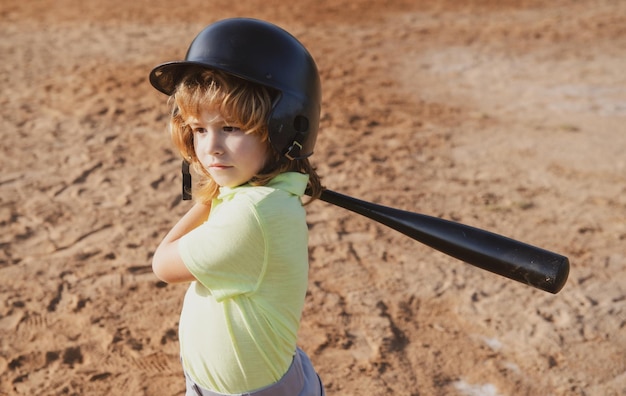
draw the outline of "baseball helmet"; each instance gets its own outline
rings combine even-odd
[[[269,139],[272,146],[276,151],[290,159],[302,159],[312,155],[318,132],[321,104],[321,84],[317,67],[311,55],[301,43],[289,33],[276,25],[255,19],[241,18],[232,18],[213,23],[200,32],[192,42],[183,61],[168,62],[155,67],[151,72],[149,78],[152,85],[161,92],[170,95],[174,93],[178,84],[190,68],[197,67],[220,70],[251,82],[260,84],[269,88],[277,94],[268,118]]]

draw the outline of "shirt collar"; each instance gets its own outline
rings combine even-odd
[[[296,172],[287,172],[278,175],[269,182],[266,187],[283,190],[293,195],[299,196],[303,196],[309,179],[309,175]],[[234,195],[243,189],[253,187],[255,187],[247,183],[240,186],[234,187],[220,187],[218,196],[217,197],[218,200],[223,200]]]

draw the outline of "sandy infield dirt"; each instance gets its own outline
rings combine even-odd
[[[180,162],[166,135],[166,98],[148,85],[147,74],[158,63],[183,58],[191,39],[206,25],[224,17],[243,16],[265,19],[286,28],[308,47],[318,63],[323,83],[322,126],[313,160],[329,189],[380,204],[454,220],[518,239],[569,256],[572,268],[567,285],[556,296],[464,264],[370,220],[320,201],[307,207],[310,230],[310,284],[299,338],[325,383],[328,395],[626,395],[626,2],[619,0],[477,0],[387,1],[343,0],[267,1],[59,0],[3,0],[0,6],[0,128],[0,395],[184,395],[184,383],[178,358],[177,322],[186,285],[165,285],[152,274],[149,261],[158,242],[190,204],[180,200]]]

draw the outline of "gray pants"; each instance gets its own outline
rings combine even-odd
[[[325,394],[321,381],[307,355],[298,347],[292,363],[286,374],[277,382],[264,388],[250,392],[230,396],[324,396]],[[186,379],[186,392],[185,396],[226,396],[226,395],[205,389],[196,384],[185,373]]]

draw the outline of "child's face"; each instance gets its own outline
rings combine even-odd
[[[246,134],[236,125],[229,124],[216,110],[203,111],[199,118],[191,117],[185,120],[187,125],[192,127],[195,153],[200,162],[219,186],[235,187],[247,182],[261,171],[268,157],[268,145],[256,134]]]

